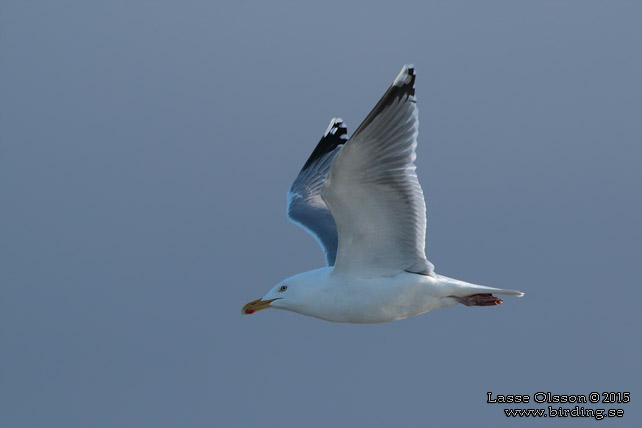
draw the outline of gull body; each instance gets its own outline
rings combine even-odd
[[[373,323],[393,321],[421,314],[439,308],[460,304],[468,306],[495,306],[503,302],[492,294],[522,296],[522,292],[476,285],[437,274],[425,256],[426,210],[423,193],[416,174],[414,162],[418,131],[414,67],[406,65],[376,106],[348,141],[346,128],[341,118],[334,118],[292,185],[288,193],[288,217],[311,234],[320,243],[325,255],[326,267],[292,276],[276,285],[262,298],[246,304],[241,311],[247,315],[266,308],[283,309],[332,322]]]
[[[455,305],[460,303],[456,298],[482,293],[508,294],[520,296],[520,292],[492,288],[468,283],[437,274],[433,276],[402,272],[389,276],[366,277],[351,275],[333,274],[332,268],[325,267],[293,276],[283,281],[273,288],[262,300],[276,299],[269,306],[278,309],[283,309],[333,322],[354,323],[377,323],[393,321],[425,313],[432,310]],[[284,292],[278,291],[284,284],[288,289]],[[288,297],[282,299],[286,292]]]

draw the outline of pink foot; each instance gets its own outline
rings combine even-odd
[[[463,297],[449,296],[453,298],[458,301],[458,302],[467,306],[492,306],[499,305],[503,303],[502,299],[496,297],[489,293],[483,294],[475,294]]]

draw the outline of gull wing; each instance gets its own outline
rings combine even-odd
[[[297,176],[287,194],[287,216],[294,223],[301,227],[313,236],[321,246],[325,256],[327,266],[334,266],[337,250],[337,231],[334,218],[321,197],[321,191],[325,182],[333,160],[347,141],[347,129],[341,118],[333,118],[323,136]]]
[[[433,276],[434,267],[425,257],[426,210],[423,193],[416,174],[414,162],[418,131],[418,116],[414,88],[415,78],[414,67],[406,65],[384,95],[333,161],[326,183],[321,193],[335,220],[338,232],[338,248],[334,273],[357,272],[368,275],[385,275],[405,271]]]

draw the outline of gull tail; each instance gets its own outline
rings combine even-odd
[[[524,297],[525,293],[515,290],[510,290],[500,289],[488,287],[483,287],[483,289],[487,290],[495,294],[503,295],[507,295],[519,297]]]
[[[463,293],[467,294],[480,293],[489,293],[501,295],[507,295],[519,297],[525,296],[523,292],[515,290],[509,290],[490,287],[476,284],[466,283],[457,280],[458,290],[457,296]]]

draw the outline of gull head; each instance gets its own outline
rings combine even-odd
[[[286,281],[283,281],[274,287],[262,298],[250,302],[243,306],[242,310],[242,314],[252,314],[255,312],[268,308],[274,308],[287,309],[288,304],[296,293],[291,290],[292,286],[286,283]]]
[[[286,279],[282,281],[275,286],[262,298],[248,303],[242,307],[242,314],[250,314],[268,308],[273,308],[286,310],[306,314],[310,309],[318,304],[319,300],[323,298],[325,287],[325,279],[331,268],[323,268],[313,271],[305,272]]]

